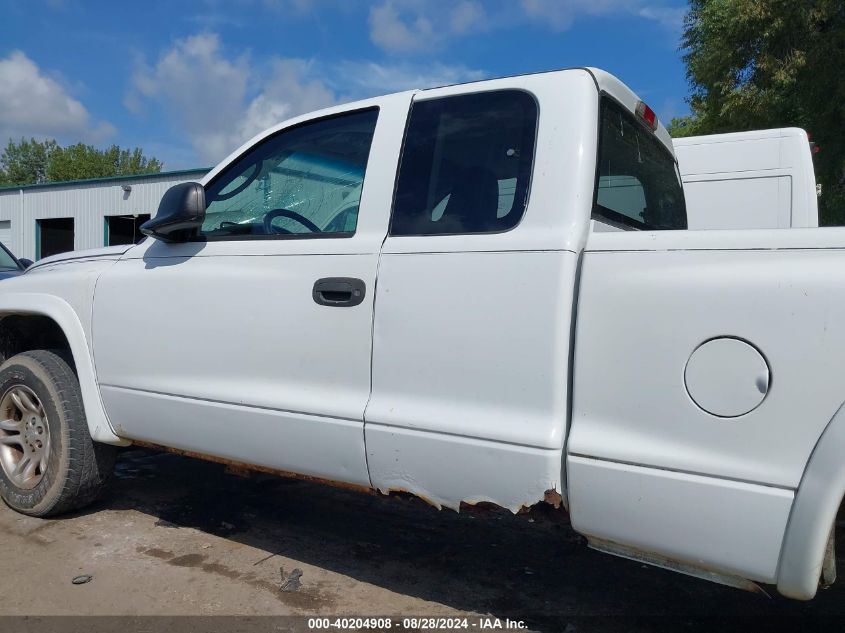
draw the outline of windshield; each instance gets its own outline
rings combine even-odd
[[[686,208],[680,176],[673,156],[654,135],[629,112],[610,99],[603,97],[601,110],[597,183],[593,217],[629,227],[647,230],[687,228]]]

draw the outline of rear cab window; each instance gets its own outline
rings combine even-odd
[[[683,189],[676,161],[671,153],[642,122],[627,110],[608,97],[603,97],[600,111],[599,146],[595,198],[592,216],[595,220],[628,229],[657,230],[687,229],[687,219]]]
[[[493,233],[509,230],[519,223],[526,206],[533,159],[537,124],[537,105],[533,96],[521,90],[498,90],[419,101],[413,104],[406,132],[403,153],[398,175],[390,232],[391,236],[406,236]]]

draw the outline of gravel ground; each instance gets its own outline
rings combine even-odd
[[[823,592],[810,604],[780,598],[751,594],[591,551],[560,514],[549,509],[530,518],[496,510],[436,511],[417,499],[364,494],[263,475],[244,478],[224,472],[223,466],[169,454],[133,449],[122,453],[115,478],[100,503],[80,513],[53,520],[32,519],[0,507],[0,615],[254,615],[487,615],[525,621],[532,630],[564,632],[638,630],[839,630],[845,622],[845,581]],[[92,575],[90,582],[74,586],[71,581],[79,575]]]

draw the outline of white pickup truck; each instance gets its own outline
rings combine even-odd
[[[326,109],[284,122],[244,144],[199,182],[177,185],[165,195],[142,244],[66,254],[43,260],[0,287],[0,491],[7,504],[24,513],[46,517],[90,502],[109,473],[117,445],[152,445],[220,461],[381,491],[405,491],[443,508],[487,502],[518,512],[542,502],[565,505],[574,528],[598,549],[746,588],[767,582],[789,597],[808,599],[835,576],[832,528],[845,488],[845,231],[836,229],[688,231],[684,200],[671,140],[650,109],[616,78],[596,69],[573,69],[402,93]]]

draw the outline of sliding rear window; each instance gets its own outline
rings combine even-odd
[[[607,97],[602,99],[600,115],[599,148],[597,182],[593,218],[634,229],[649,230],[687,229],[686,208],[680,176],[673,156],[646,126],[638,121],[631,113]]]

